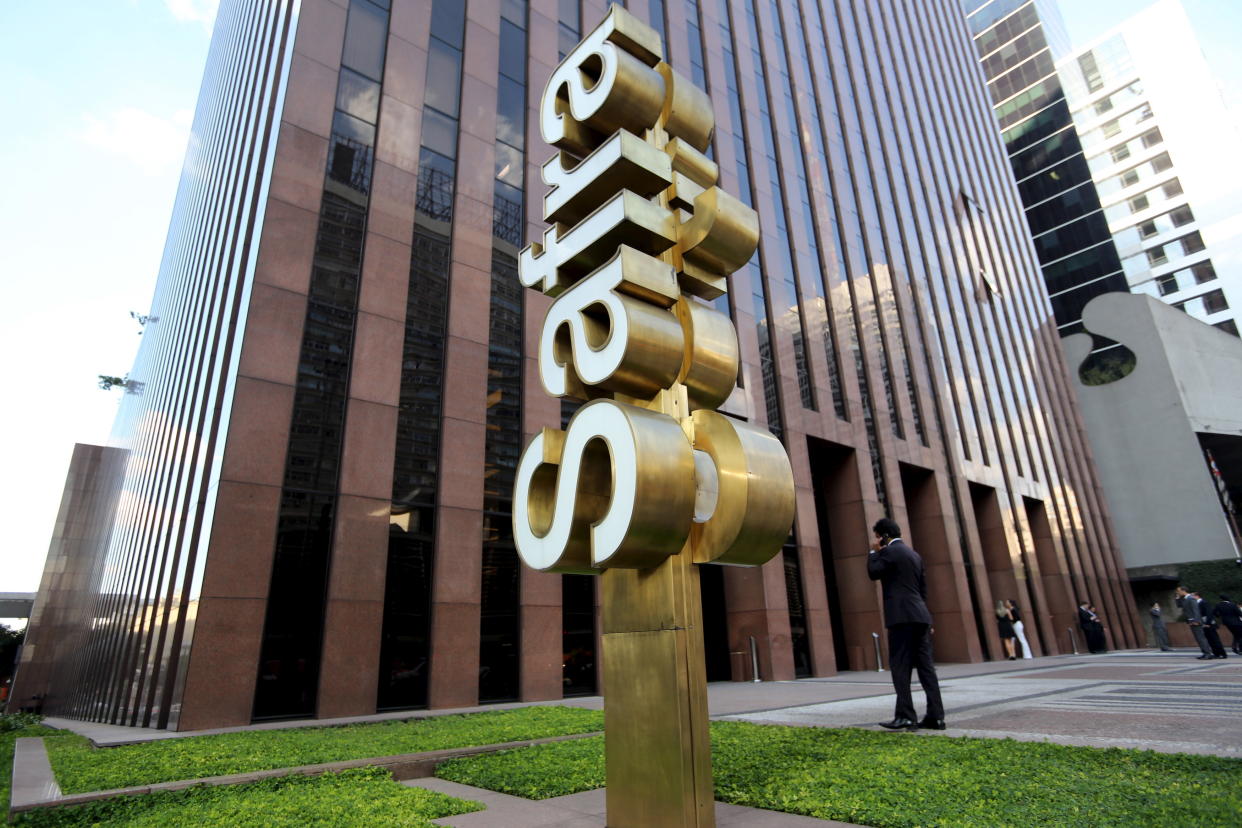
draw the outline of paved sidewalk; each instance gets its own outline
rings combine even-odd
[[[403,782],[408,786],[425,788],[461,798],[481,802],[486,806],[487,810],[434,820],[435,824],[460,828],[598,828],[606,825],[605,791],[601,789],[539,801],[528,800],[443,780],[431,778]],[[716,802],[716,825],[721,828],[858,828],[849,824]]]
[[[1196,661],[1197,651],[1185,649],[1172,652],[1124,651],[1099,655],[1058,656],[1016,661],[938,665],[949,728],[941,735],[1035,740],[1096,747],[1118,747],[1242,757],[1242,658]],[[779,682],[709,684],[708,693],[712,718],[821,727],[865,727],[879,730],[877,723],[892,717],[894,698],[888,672],[850,672],[831,677]],[[430,779],[406,782],[486,803],[488,810],[438,821],[459,828],[584,828],[603,825],[604,795],[602,790],[537,802]],[[761,828],[794,828],[837,823],[717,803],[718,825]],[[104,744],[199,735],[204,732],[170,733],[49,718],[48,725],[74,730]],[[307,720],[259,726],[264,729],[358,722],[498,708],[491,706],[461,710],[391,714],[336,720]],[[589,697],[550,703],[601,708],[602,697]],[[915,690],[916,707],[922,710],[922,693]]]

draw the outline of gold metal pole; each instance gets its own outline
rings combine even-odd
[[[602,610],[608,825],[614,828],[712,828],[715,824],[699,575],[688,544],[681,554],[669,556],[662,564],[649,570],[609,569],[602,572]],[[678,419],[688,415],[685,388],[677,384],[650,406]]]

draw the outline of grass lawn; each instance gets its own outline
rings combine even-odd
[[[451,748],[483,745],[603,730],[603,712],[558,706],[536,706],[517,709],[343,726],[243,732],[165,740],[103,749],[92,748],[85,738],[59,730],[45,739],[52,766],[62,790],[69,794],[161,782]]]
[[[886,828],[905,826],[1144,826],[1151,825],[1242,826],[1242,760],[1113,748],[1099,749],[1017,741],[873,732],[859,729],[820,729],[717,722],[711,725],[716,799],[730,803]],[[530,798],[544,798],[597,788],[604,784],[603,738],[599,737],[456,760],[440,766],[438,777]]]
[[[408,788],[393,781],[388,772],[374,767],[312,777],[288,776],[246,785],[208,787],[200,786],[181,791],[109,799],[81,806],[40,810],[19,815],[14,824],[26,828],[59,828],[71,826],[126,826],[130,828],[156,828],[224,826],[231,828],[300,828],[308,826],[372,828],[376,826],[401,826],[405,828],[431,828],[433,819],[482,809],[483,805],[429,791]]]

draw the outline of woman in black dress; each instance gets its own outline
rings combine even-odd
[[[1009,660],[1015,660],[1015,635],[1010,612],[1003,599],[997,603],[996,612],[999,634]]]

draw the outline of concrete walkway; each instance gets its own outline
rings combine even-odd
[[[1242,658],[1196,661],[1197,651],[1186,649],[1172,652],[1127,651],[1098,655],[1060,656],[1017,661],[938,665],[949,730],[935,735],[1007,738],[1099,747],[1122,747],[1242,758]],[[831,677],[779,682],[709,684],[708,692],[712,718],[818,727],[866,727],[879,730],[877,723],[892,717],[894,698],[888,672],[850,672]],[[461,828],[582,828],[605,825],[603,790],[535,802],[431,778],[405,782],[486,803],[487,810],[437,821]],[[79,732],[102,745],[199,735],[205,732],[171,733],[51,718],[45,723]],[[717,803],[717,824],[763,828],[843,824]],[[308,720],[256,726],[265,729],[359,722],[497,709],[495,705],[461,710],[388,714],[336,720]],[[550,703],[602,708],[600,696]],[[922,711],[922,693],[915,690],[916,707]]]

